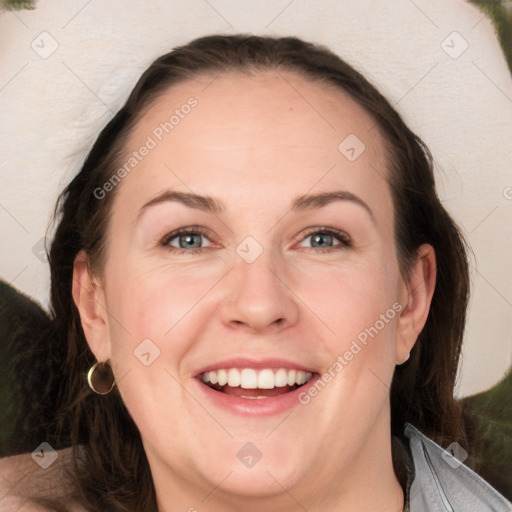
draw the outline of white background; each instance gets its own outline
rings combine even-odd
[[[512,81],[491,24],[480,11],[461,0],[360,0],[356,2],[345,0],[269,0],[263,1],[207,0],[140,1],[130,0],[38,0],[36,10],[0,13],[0,277],[48,307],[49,266],[37,257],[40,241],[44,237],[57,194],[77,172],[96,135],[122,103],[142,71],[159,55],[198,36],[216,33],[252,32],[258,34],[293,35],[327,45],[371,79],[398,109],[413,130],[423,138],[435,156],[439,195],[467,236],[476,254],[472,272],[474,286],[458,393],[465,396],[487,388],[499,380],[511,363],[512,347],[511,219],[512,195]]]

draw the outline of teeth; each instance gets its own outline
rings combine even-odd
[[[269,369],[261,370],[258,376],[258,388],[263,389],[273,389],[275,385],[275,380],[273,371]]]
[[[287,373],[285,369],[280,369],[276,372],[275,377],[275,387],[283,387],[288,385],[288,377]]]
[[[220,386],[224,386],[227,382],[228,380],[227,371],[222,369],[217,371],[218,383]]]
[[[240,387],[244,389],[272,389],[275,387],[280,387],[298,385],[303,385],[311,379],[313,373],[299,370],[279,368],[280,369],[267,369],[257,370],[250,368],[236,369],[238,368],[229,368],[206,372],[201,375],[201,380],[206,383],[217,384],[223,386],[227,384],[232,387]]]
[[[233,368],[229,369],[227,375],[228,379],[227,384],[231,387],[236,387],[240,386],[241,382],[240,377],[240,373],[237,369]]]
[[[245,389],[256,389],[258,386],[258,378],[255,370],[251,369],[243,369],[240,374],[240,386]]]

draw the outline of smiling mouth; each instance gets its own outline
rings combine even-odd
[[[283,395],[291,392],[303,386],[312,378],[313,374],[302,370],[279,368],[280,369],[268,368],[257,370],[251,368],[230,368],[204,372],[198,376],[202,383],[214,390],[231,396],[248,399],[265,399]]]

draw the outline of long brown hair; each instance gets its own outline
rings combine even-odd
[[[469,292],[468,264],[464,239],[454,222],[442,205],[436,193],[432,158],[424,143],[409,129],[387,100],[359,73],[328,49],[293,38],[280,38],[235,35],[203,37],[160,57],[144,72],[125,104],[100,134],[79,173],[61,195],[57,206],[58,226],[50,251],[52,312],[59,333],[58,342],[67,344],[67,358],[65,366],[65,394],[62,411],[62,428],[70,431],[75,458],[74,477],[80,500],[92,510],[125,511],[156,510],[156,501],[149,467],[137,428],[126,409],[116,388],[107,396],[97,396],[88,389],[85,374],[95,361],[82,331],[79,314],[71,296],[73,262],[79,250],[84,249],[89,255],[92,271],[99,271],[106,249],[105,234],[115,190],[99,201],[93,192],[109,179],[120,164],[120,159],[127,137],[147,107],[171,86],[200,75],[215,75],[232,71],[255,72],[262,70],[290,71],[306,79],[339,87],[372,116],[386,143],[390,187],[394,203],[395,241],[401,274],[407,279],[420,245],[427,242],[435,248],[437,267],[437,282],[428,318],[407,363],[396,368],[391,390],[392,433],[401,437],[405,422],[410,422],[441,444],[460,439],[462,430],[459,411],[453,393],[464,328]]]

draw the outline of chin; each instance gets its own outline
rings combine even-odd
[[[286,440],[281,438],[274,432],[275,439],[271,441],[260,436],[260,440],[250,441],[230,441],[223,449],[215,450],[211,460],[218,460],[220,464],[213,464],[207,471],[209,480],[215,485],[220,485],[225,492],[252,497],[269,497],[283,493],[283,488],[287,489],[297,486],[305,476],[299,468],[308,467],[306,447],[299,447],[289,436]],[[203,465],[204,460],[200,460]]]
[[[295,487],[299,482],[302,476],[297,473],[297,468],[278,467],[273,465],[263,466],[261,460],[255,467],[248,469],[243,469],[237,468],[223,477],[217,473],[212,474],[214,484],[219,486],[219,479],[222,483],[220,484],[223,492],[250,498],[268,498],[282,494],[283,489],[289,489]]]

